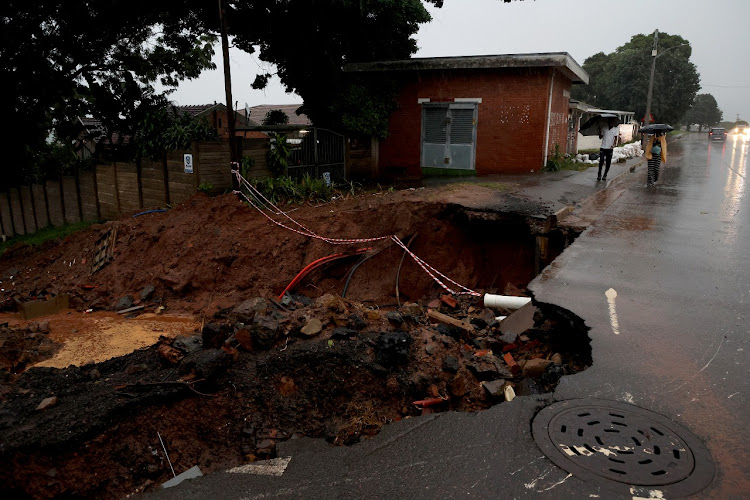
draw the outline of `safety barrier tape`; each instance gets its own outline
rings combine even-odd
[[[237,178],[240,190],[234,190],[233,193],[239,195],[250,205],[258,211],[271,222],[280,227],[304,236],[317,239],[334,245],[339,244],[367,243],[390,239],[405,251],[419,266],[431,278],[446,291],[453,295],[468,295],[480,297],[481,294],[456,282],[443,274],[412,252],[396,235],[392,235],[369,238],[343,239],[339,238],[328,238],[317,234],[298,222],[276,206],[240,174],[239,168],[233,168],[232,172]],[[270,212],[276,216],[282,216],[301,229],[296,229],[274,219],[266,211]],[[437,277],[438,276],[465,291],[459,291],[453,290]],[[242,191],[242,187],[246,188],[255,200],[255,202]]]

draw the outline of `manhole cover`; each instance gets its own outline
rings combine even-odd
[[[654,487],[674,495],[687,495],[700,491],[710,484],[714,475],[714,466],[708,451],[698,438],[682,427],[663,416],[629,404],[602,400],[569,400],[552,404],[541,411],[533,421],[534,439],[546,455],[557,465],[577,477],[611,486],[631,486]]]

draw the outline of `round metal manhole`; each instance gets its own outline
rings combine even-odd
[[[561,468],[582,479],[610,486],[635,486],[654,488],[680,496],[693,494],[707,487],[713,479],[715,468],[707,448],[692,433],[663,416],[635,406],[613,401],[582,399],[563,401],[552,404],[539,412],[532,423],[534,439],[548,458]]]

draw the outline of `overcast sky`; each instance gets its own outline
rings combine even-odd
[[[633,35],[653,33],[655,29],[673,35],[679,35],[689,41],[692,47],[691,61],[698,67],[702,88],[698,93],[710,93],[716,98],[725,120],[733,121],[739,113],[741,119],[750,120],[750,56],[750,0],[627,0],[620,2],[596,0],[528,0],[506,4],[498,0],[446,0],[442,9],[429,8],[434,21],[422,26],[417,36],[419,51],[415,57],[429,57],[543,52],[568,52],[581,66],[587,57],[599,52],[610,53],[630,40]],[[296,95],[286,93],[276,79],[265,91],[252,90],[250,86],[256,74],[268,70],[268,65],[240,51],[231,50],[233,97],[241,105],[298,103],[302,100]],[[204,72],[199,79],[182,83],[171,98],[179,104],[201,104],[224,100],[224,92],[220,45],[214,58],[218,70]]]

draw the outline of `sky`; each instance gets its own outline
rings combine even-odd
[[[750,121],[750,8],[750,0],[629,0],[620,2],[596,0],[530,0],[508,3],[497,0],[444,0],[444,8],[427,7],[434,19],[430,23],[423,25],[416,36],[419,48],[415,57],[429,57],[548,52],[567,52],[582,66],[587,57],[600,52],[608,54],[626,43],[636,34],[652,34],[657,28],[660,32],[681,36],[690,42],[692,49],[691,60],[697,67],[702,87],[699,92],[714,95],[726,121],[733,121],[738,117]],[[273,79],[265,91],[255,90],[250,87],[255,75],[274,68],[254,57],[232,48],[230,52],[233,98],[242,107],[249,105],[302,103],[300,96],[287,93],[277,79]],[[201,104],[225,101],[220,45],[213,57],[218,69],[204,72],[198,79],[181,83],[170,99],[180,104]]]

